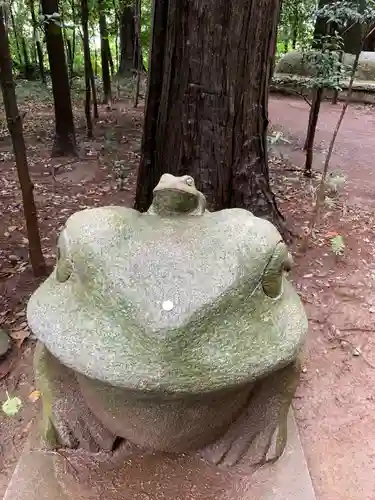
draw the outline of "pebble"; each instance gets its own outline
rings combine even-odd
[[[21,259],[17,256],[12,254],[11,256],[10,254],[8,258],[9,262],[14,263],[16,263]]]

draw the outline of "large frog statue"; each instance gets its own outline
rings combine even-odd
[[[291,259],[279,233],[272,224],[239,208],[210,213],[205,208],[205,199],[190,176],[176,177],[165,173],[154,191],[154,199],[148,213],[142,214],[132,209],[113,206],[80,211],[69,218],[59,238],[57,264],[52,274],[31,297],[27,312],[29,324],[39,340],[35,361],[37,383],[42,392],[44,407],[44,435],[51,446],[82,449],[89,453],[108,453],[108,460],[121,448],[128,455],[137,451],[197,453],[211,463],[229,466],[245,462],[254,468],[281,455],[285,445],[287,413],[298,382],[298,359],[307,328],[305,313],[297,294],[284,275],[290,269]]]

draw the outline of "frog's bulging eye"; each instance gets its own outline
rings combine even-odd
[[[292,259],[285,244],[281,241],[276,247],[273,255],[266,267],[262,278],[263,292],[269,297],[275,299],[282,294],[283,286],[283,278],[284,272],[289,272],[292,265]]]
[[[69,279],[71,275],[72,271],[72,264],[69,258],[68,251],[68,246],[66,238],[65,230],[63,230],[58,239],[57,250],[56,278],[58,282],[63,283]]]
[[[192,186],[194,185],[194,181],[192,177],[190,177],[190,176],[186,178],[186,183],[188,186]]]

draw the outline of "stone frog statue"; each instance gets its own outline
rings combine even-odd
[[[228,466],[246,463],[253,469],[280,456],[285,446],[287,413],[298,382],[300,353],[307,329],[307,321],[300,299],[284,275],[291,265],[291,260],[281,236],[272,224],[240,208],[208,213],[204,195],[197,190],[192,177],[164,174],[155,189],[153,201],[148,213],[142,214],[132,209],[113,206],[80,211],[69,218],[59,238],[57,264],[52,274],[31,297],[27,311],[28,323],[39,341],[35,356],[36,379],[43,398],[43,434],[51,447],[85,450],[89,453],[108,453],[108,460],[120,448],[129,454],[141,451],[197,454],[213,464]]]

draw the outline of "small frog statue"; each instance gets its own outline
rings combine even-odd
[[[121,449],[124,457],[140,451],[198,454],[212,464],[231,467],[246,463],[251,470],[280,456],[285,446],[287,414],[299,380],[299,357],[307,329],[307,320],[299,297],[285,276],[292,263],[288,250],[276,228],[270,223],[243,209],[230,209],[208,213],[204,195],[198,191],[192,177],[164,174],[155,189],[152,205],[147,213],[142,214],[132,209],[113,206],[83,210],[70,216],[59,238],[57,264],[52,274],[31,297],[27,311],[28,323],[39,341],[35,356],[36,379],[43,398],[43,435],[51,447],[83,450],[87,453],[108,453],[108,461]]]

